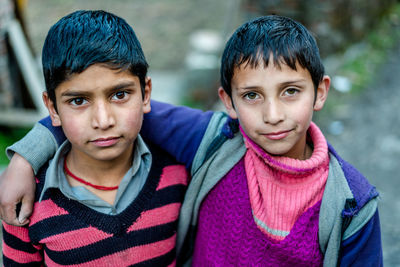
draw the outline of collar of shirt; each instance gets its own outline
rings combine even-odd
[[[107,214],[116,214],[122,212],[129,204],[133,202],[143,187],[147,179],[150,169],[152,161],[152,157],[150,151],[139,134],[134,147],[134,152],[132,166],[125,175],[122,180],[117,191],[116,198],[113,205],[110,204],[101,199],[83,186],[71,187],[66,178],[63,167],[64,156],[70,151],[71,145],[67,139],[58,149],[53,159],[49,162],[49,166],[46,172],[45,184],[40,197],[40,201],[41,201],[45,192],[50,188],[57,188],[67,197],[73,200],[75,200],[97,211]]]

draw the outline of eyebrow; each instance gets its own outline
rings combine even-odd
[[[108,93],[113,92],[129,87],[135,86],[136,84],[135,82],[131,81],[127,82],[122,82],[112,86],[106,89],[106,90]],[[67,91],[61,94],[61,97],[65,96],[69,97],[86,96],[90,95],[92,93],[88,91],[74,91],[74,89],[69,90],[71,91]]]
[[[111,87],[110,90],[110,91],[114,91],[122,89],[127,87],[131,87],[136,85],[136,83],[132,81],[128,82],[123,82]]]
[[[299,79],[297,80],[293,80],[284,82],[279,85],[284,86],[285,86],[298,83],[306,82],[306,79]]]
[[[282,87],[298,83],[301,83],[307,81],[304,79],[299,79],[298,80],[294,80],[286,81],[278,84],[280,85],[278,86]],[[243,90],[252,90],[260,88],[260,86],[256,85],[248,85],[250,86],[238,87],[238,89]]]

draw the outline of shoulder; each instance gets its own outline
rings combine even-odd
[[[194,173],[207,161],[213,156],[214,157],[219,154],[223,154],[223,155],[227,164],[232,155],[231,153],[240,152],[237,149],[244,144],[243,143],[241,135],[239,131],[239,125],[238,121],[231,118],[224,112],[215,112],[212,117],[209,123],[196,154],[193,162],[192,169],[192,173]]]
[[[370,183],[364,175],[359,172],[356,168],[346,161],[340,157],[333,147],[328,143],[329,153],[334,156],[337,160],[341,168],[346,179],[348,185],[351,191],[359,209],[363,207],[368,201],[378,196],[378,193],[375,187],[372,185]]]
[[[150,151],[152,156],[152,163],[150,172],[148,177],[154,177],[156,176],[160,178],[162,184],[162,180],[168,180],[175,183],[182,184],[186,186],[188,182],[189,176],[188,172],[184,164],[179,162],[170,154],[158,146],[146,140],[146,144]]]
[[[319,239],[321,249],[325,254],[324,265],[336,264],[339,256],[339,252],[342,242],[352,236],[370,222],[377,210],[377,198],[378,194],[376,190],[360,172],[353,166],[339,156],[332,146],[328,144],[330,158],[328,179],[325,188],[320,210]]]
[[[35,177],[36,182],[35,201],[37,201],[39,200],[44,187],[45,182],[46,178],[46,174],[50,163],[50,161],[47,161],[39,170]]]
[[[226,113],[222,112],[214,112],[207,126],[206,131],[203,136],[202,143],[203,144],[207,144],[207,142],[211,142],[215,137],[223,133],[224,134],[228,137],[233,137],[233,133],[234,133],[229,126],[229,123],[233,121]]]
[[[178,164],[178,161],[172,155],[162,148],[144,137],[143,138],[143,139],[151,154],[153,159],[152,162],[153,162],[152,166],[154,163],[158,163],[163,166]]]

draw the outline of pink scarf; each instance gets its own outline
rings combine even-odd
[[[247,149],[245,157],[245,165],[249,191],[250,201],[254,219],[259,229],[275,240],[283,240],[289,233],[297,219],[308,209],[322,199],[324,189],[328,175],[329,167],[329,160],[327,144],[325,138],[320,130],[315,124],[311,122],[308,132],[308,136],[313,145],[313,152],[310,158],[306,160],[299,160],[286,157],[274,156],[268,154],[250,139],[246,135],[241,129]]]

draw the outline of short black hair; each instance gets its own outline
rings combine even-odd
[[[95,64],[99,63],[116,70],[129,70],[133,75],[138,76],[140,82],[143,98],[144,96],[145,80],[148,67],[141,45],[137,38],[133,29],[129,26],[125,20],[113,14],[100,10],[78,10],[62,18],[50,28],[45,41],[42,52],[42,64],[46,87],[50,99],[56,104],[55,94],[55,90],[61,83],[65,81],[73,74],[82,72],[89,67]]]
[[[262,61],[266,67],[272,54],[274,62],[278,67],[282,63],[286,64],[295,71],[297,62],[310,73],[315,88],[316,90],[324,75],[324,67],[321,61],[318,47],[316,41],[310,32],[300,23],[286,17],[273,15],[256,18],[242,25],[235,31],[226,44],[221,61],[221,67],[220,72],[221,80],[221,84],[226,93],[231,97],[231,82],[235,68],[239,67],[243,64],[249,65],[256,68]]]

